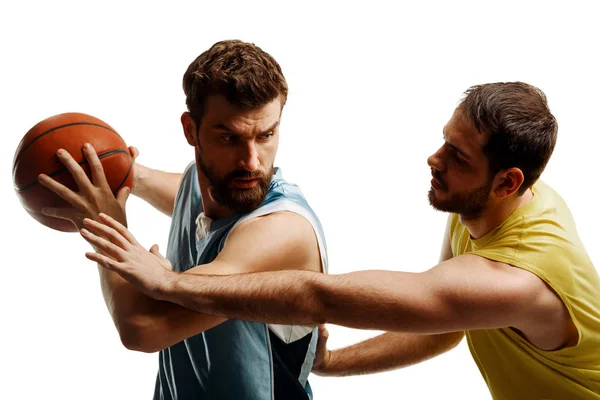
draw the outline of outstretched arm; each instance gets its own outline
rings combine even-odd
[[[319,345],[317,351],[320,357],[313,367],[313,373],[324,376],[347,376],[377,373],[402,368],[422,362],[448,351],[458,345],[464,336],[464,332],[455,332],[442,334],[424,335],[400,332],[388,332],[350,346],[330,351],[324,348],[327,341],[320,330]]]
[[[320,369],[313,372],[325,376],[346,376],[378,373],[406,367],[425,361],[448,351],[458,345],[464,336],[464,331],[441,334],[427,335],[414,334],[401,332],[387,332],[362,342],[330,352],[329,362]]]
[[[221,316],[272,323],[309,325],[326,322],[356,328],[431,334],[469,330],[514,327],[536,346],[545,349],[555,349],[571,338],[570,317],[566,308],[557,295],[538,277],[527,271],[471,254],[462,255],[443,262],[423,273],[411,273],[379,270],[361,271],[338,275],[326,275],[305,271],[279,271],[223,276],[196,275],[192,272],[157,274],[155,267],[130,257],[127,243],[119,248],[117,257],[88,253],[88,257],[108,269],[115,271],[152,297],[173,302],[198,311]],[[128,231],[115,221],[104,219],[115,233],[111,240],[115,241]]]
[[[211,314],[264,321],[272,323],[297,324],[331,323],[359,329],[371,329],[433,334],[470,329],[483,329],[522,325],[544,289],[542,281],[525,271],[495,263],[474,255],[465,255],[446,261],[424,273],[413,273],[379,270],[360,271],[337,275],[322,275],[304,271],[289,271],[221,276],[196,276],[192,273],[172,274],[155,295],[165,300],[174,302],[193,309]]]

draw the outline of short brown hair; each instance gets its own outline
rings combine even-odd
[[[545,94],[538,88],[522,82],[501,82],[473,86],[469,88],[459,106],[466,117],[473,121],[478,130],[489,134],[488,141],[482,150],[488,158],[492,176],[502,170],[514,167],[520,168],[524,175],[524,181],[519,191],[521,195],[538,180],[553,152],[557,137],[558,125],[548,106]]]
[[[190,64],[183,77],[183,89],[186,96],[186,102],[188,110],[198,126],[204,114],[205,101],[208,96],[220,94],[224,96],[230,103],[243,108],[252,109],[268,104],[281,95],[283,107],[287,98],[287,84],[280,67],[274,58],[254,44],[244,42],[240,40],[227,40],[218,42],[199,56]]]

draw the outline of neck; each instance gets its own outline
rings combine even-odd
[[[533,197],[533,192],[529,189],[522,195],[514,195],[500,201],[496,204],[491,205],[480,215],[474,218],[460,215],[461,222],[469,231],[472,239],[477,239],[483,237],[506,220],[515,210],[530,202]]]
[[[233,214],[233,212],[229,209],[219,205],[213,198],[210,193],[210,189],[208,185],[204,185],[200,182],[200,190],[202,199],[202,203],[204,215],[210,218],[215,221],[220,219],[225,218]]]
[[[233,211],[217,203],[211,193],[211,188],[210,184],[205,176],[202,172],[198,166],[198,178],[202,204],[204,215],[210,218],[215,221],[220,219],[225,218],[233,214]]]

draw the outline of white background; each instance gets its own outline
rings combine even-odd
[[[560,126],[557,147],[543,178],[563,195],[575,216],[579,232],[593,260],[599,264],[597,198],[600,92],[598,49],[600,29],[590,1],[418,2],[265,2],[101,1],[35,1],[2,2],[0,9],[0,118],[2,173],[0,177],[4,211],[2,237],[3,263],[0,281],[1,327],[0,385],[3,399],[151,399],[157,367],[157,355],[131,352],[123,348],[102,299],[95,265],[83,258],[88,246],[78,235],[53,232],[31,219],[22,209],[12,187],[11,164],[18,141],[34,123],[57,113],[76,111],[95,115],[112,125],[129,143],[141,149],[140,163],[170,171],[181,171],[194,156],[182,133],[179,118],[185,107],[180,80],[190,61],[218,40],[236,38],[255,43],[279,60],[291,88],[281,127],[281,140],[277,162],[288,180],[298,183],[325,225],[332,274],[364,269],[388,269],[418,272],[432,267],[437,261],[446,217],[428,206],[429,172],[425,159],[441,144],[442,129],[465,89],[482,82],[521,80],[543,88]],[[490,396],[463,340],[455,350],[417,366],[378,375],[343,378],[310,378],[317,399],[486,399]],[[165,250],[169,220],[133,196],[127,206],[131,230],[146,247],[158,242]],[[377,333],[330,326],[332,348],[348,345]]]

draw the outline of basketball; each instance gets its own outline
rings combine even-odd
[[[133,182],[133,162],[126,143],[113,128],[101,120],[92,116],[80,113],[65,113],[50,117],[34,125],[23,137],[16,150],[13,163],[13,185],[22,205],[29,215],[42,224],[55,230],[66,232],[77,232],[76,226],[71,221],[45,216],[42,212],[43,207],[70,207],[70,204],[42,185],[38,183],[38,175],[44,173],[76,192],[80,191],[70,173],[59,159],[56,153],[59,148],[65,149],[82,167],[91,181],[90,169],[83,152],[83,145],[88,142],[93,146],[102,164],[109,185],[115,195],[124,186],[131,187]]]

